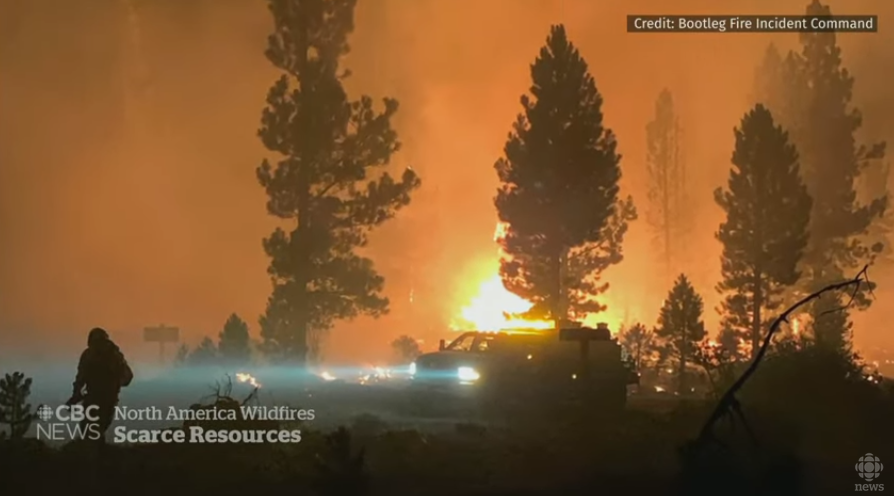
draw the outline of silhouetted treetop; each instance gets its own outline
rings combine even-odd
[[[599,282],[599,273],[621,260],[621,245],[628,221],[636,216],[631,198],[619,202],[620,158],[614,133],[603,125],[602,98],[580,52],[568,39],[564,26],[552,26],[545,45],[532,65],[530,94],[521,96],[523,111],[514,124],[504,149],[504,156],[494,164],[501,182],[495,202],[500,220],[509,226],[500,243],[506,255],[500,266],[503,280],[509,290],[533,302],[532,315],[557,321],[570,320],[603,309],[593,298],[608,286]]]
[[[374,270],[373,261],[354,252],[367,244],[369,231],[389,219],[410,201],[410,192],[421,184],[413,169],[405,168],[399,180],[382,170],[400,146],[390,120],[399,108],[395,100],[385,98],[383,111],[376,110],[372,98],[365,96],[351,101],[341,83],[348,73],[339,73],[340,57],[349,51],[347,38],[354,28],[354,0],[268,0],[275,26],[265,56],[283,73],[269,91],[259,133],[263,145],[279,157],[263,161],[256,174],[268,196],[267,209],[272,216],[293,221],[291,227],[277,229],[264,242],[274,289],[260,323],[265,352],[303,363],[309,350],[318,350],[321,337],[338,319],[349,319],[361,314],[379,316],[388,311],[388,299],[383,296],[384,279]]]
[[[725,327],[731,329],[750,344],[753,354],[758,350],[770,312],[778,308],[785,290],[797,283],[800,277],[798,267],[808,242],[808,227],[812,203],[801,177],[798,154],[782,127],[776,125],[769,110],[760,103],[742,118],[740,127],[735,130],[735,145],[727,188],[717,188],[714,199],[727,215],[716,236],[723,246],[721,265],[722,280],[717,288],[724,298],[721,306]]]

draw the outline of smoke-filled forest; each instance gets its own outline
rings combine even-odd
[[[111,494],[293,492],[312,494],[617,494],[838,494],[843,491],[882,491],[894,440],[894,338],[888,330],[894,286],[894,217],[889,200],[894,95],[886,78],[894,69],[893,39],[884,24],[894,7],[876,0],[826,3],[814,0],[716,2],[635,0],[625,4],[577,0],[458,2],[435,0],[0,0],[0,374],[0,489]],[[626,33],[627,14],[879,15],[879,33]],[[289,442],[234,440],[225,433],[291,433]],[[251,409],[317,412],[306,418],[254,418]],[[148,419],[125,415],[157,407],[189,413]],[[222,441],[195,441],[198,431],[217,431]],[[61,418],[80,407],[98,418]],[[59,476],[38,481],[34,466]]]

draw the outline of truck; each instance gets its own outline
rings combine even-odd
[[[623,410],[626,404],[628,385],[639,383],[639,376],[605,323],[594,328],[585,327],[542,330],[519,329],[496,332],[474,331],[463,332],[449,344],[441,340],[438,351],[420,355],[410,366],[413,390],[423,403],[436,407],[459,404],[471,405],[488,411],[527,408],[534,404],[549,405],[553,409],[564,408],[609,411]]]

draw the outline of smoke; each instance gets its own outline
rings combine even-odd
[[[0,269],[0,343],[45,348],[71,355],[91,326],[106,326],[134,353],[156,353],[141,341],[141,327],[161,323],[180,326],[190,342],[217,333],[230,313],[238,312],[255,332],[269,289],[261,240],[273,228],[253,171],[265,154],[255,135],[266,92],[276,74],[262,55],[270,21],[263,1],[199,1],[145,0],[138,2],[139,26],[129,24],[125,1],[0,0]],[[625,190],[645,209],[644,131],[661,88],[671,88],[681,115],[698,229],[690,244],[693,265],[685,267],[710,309],[718,303],[712,287],[718,278],[718,246],[712,236],[721,219],[710,192],[725,181],[733,142],[732,129],[746,110],[755,68],[768,42],[794,47],[796,35],[732,34],[625,34],[626,14],[800,14],[807,0],[718,2],[637,0],[621,3],[546,0],[474,2],[463,8],[441,0],[361,0],[348,65],[356,75],[347,83],[351,93],[398,97],[401,103],[397,124],[404,145],[394,167],[413,166],[425,182],[410,206],[375,235],[370,250],[385,277],[393,312],[380,320],[360,319],[334,328],[325,350],[328,358],[384,356],[393,337],[406,333],[434,343],[494,262],[494,165],[528,84],[528,68],[553,23],[563,23],[589,63],[605,102],[606,122],[619,136]],[[633,226],[625,246],[626,262],[607,273],[609,311],[651,324],[667,289],[653,255],[648,228],[642,219]],[[890,33],[841,36],[845,60],[857,79],[856,100],[865,111],[867,135],[891,138],[893,97],[885,78],[893,66]],[[891,7],[878,0],[832,4],[836,13],[879,13],[883,27]],[[857,329],[857,340],[883,338],[868,324]],[[878,305],[866,314],[883,318],[885,310]]]

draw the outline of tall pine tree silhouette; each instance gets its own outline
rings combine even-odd
[[[341,83],[348,73],[339,71],[340,58],[349,51],[348,36],[353,31],[356,0],[268,0],[275,27],[268,40],[267,59],[283,73],[269,91],[259,134],[264,145],[276,158],[263,161],[256,174],[268,196],[267,209],[270,215],[287,222],[287,228],[277,228],[263,243],[274,288],[260,325],[265,350],[273,356],[301,364],[307,359],[308,343],[330,328],[336,320],[352,318],[360,314],[379,316],[387,311],[388,299],[381,295],[384,282],[369,259],[356,254],[356,249],[366,245],[369,231],[392,217],[397,209],[409,204],[411,191],[421,183],[414,172],[407,168],[398,181],[386,172],[374,173],[388,164],[400,145],[390,122],[398,107],[396,100],[384,99],[384,112],[377,111],[370,96],[350,101]]]
[[[683,260],[688,216],[691,210],[686,191],[686,172],[682,154],[682,132],[671,92],[666,89],[660,93],[656,102],[654,119],[646,126],[647,144],[647,169],[649,177],[649,205],[647,219],[654,232],[656,245],[665,269],[666,282],[670,285],[674,272],[674,265],[678,267]]]
[[[779,307],[784,290],[798,282],[800,276],[798,266],[808,242],[808,227],[812,203],[800,175],[797,150],[789,141],[787,133],[774,123],[771,112],[759,104],[745,115],[735,132],[735,146],[727,189],[718,188],[715,192],[715,200],[727,215],[716,236],[723,246],[721,268],[722,280],[717,288],[723,297],[722,310],[725,328],[731,329],[751,344],[752,356],[758,351],[769,313]]]
[[[814,291],[828,284],[851,276],[873,260],[882,246],[866,240],[874,223],[881,222],[888,203],[887,190],[864,204],[858,200],[857,187],[863,173],[871,168],[884,166],[885,144],[859,145],[855,137],[862,124],[862,115],[852,104],[855,80],[843,65],[841,49],[833,32],[799,33],[801,48],[800,53],[791,52],[777,65],[769,51],[761,70],[763,99],[788,131],[798,150],[804,179],[813,200],[810,227],[810,239],[803,261],[803,283],[799,285],[802,294]],[[849,320],[847,311],[829,312],[842,308],[841,296],[828,295],[812,304],[809,308],[813,323],[813,333],[818,344],[845,352],[849,350]],[[805,13],[811,16],[827,16],[832,14],[831,9],[817,0],[812,0]],[[862,309],[870,304],[864,293],[859,293],[856,303]]]
[[[499,217],[509,227],[500,242],[506,255],[501,263],[501,275],[508,290],[534,303],[531,315],[556,321],[557,325],[605,309],[594,298],[607,289],[608,284],[600,281],[601,272],[622,260],[622,244],[628,221],[635,219],[636,212],[631,198],[619,199],[620,159],[615,136],[603,123],[602,98],[578,49],[569,41],[564,26],[553,26],[545,44],[531,67],[532,83],[529,94],[521,97],[523,112],[517,119],[504,149],[504,156],[495,165],[501,184],[495,202]]]

